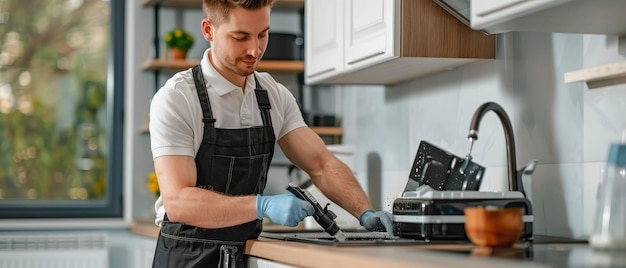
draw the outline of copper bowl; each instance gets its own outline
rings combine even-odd
[[[465,230],[468,237],[472,243],[478,246],[499,247],[511,246],[521,237],[523,229],[523,220],[524,208],[495,208],[478,206],[480,207],[468,207],[464,209],[464,214],[466,219],[465,224]]]

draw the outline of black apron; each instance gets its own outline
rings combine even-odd
[[[263,126],[238,129],[219,129],[214,127],[215,120],[213,117],[208,95],[200,65],[196,65],[192,70],[197,93],[199,97],[203,113],[204,131],[202,143],[196,155],[197,178],[196,187],[202,188],[231,195],[249,195],[262,194],[266,184],[268,169],[274,152],[275,138],[270,116],[270,104],[267,91],[262,89],[255,75],[256,86],[255,93],[263,121]],[[207,229],[169,221],[166,213],[158,238],[152,267],[224,267],[227,262],[229,267],[244,267],[243,251],[246,240],[257,238],[262,230],[262,220],[256,220],[236,226],[214,229]]]

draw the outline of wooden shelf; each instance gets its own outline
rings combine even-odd
[[[173,71],[178,71],[190,68],[196,65],[201,61],[197,60],[173,60],[151,59],[147,59],[141,66],[142,70],[147,71],[153,71],[161,69]]]
[[[200,9],[202,6],[202,0],[143,0],[143,6],[160,6],[174,8],[189,8]],[[300,9],[304,8],[304,0],[277,0],[274,5],[274,8],[281,9]]]
[[[263,60],[257,65],[257,70],[261,71],[274,72],[293,72],[295,73],[304,72],[304,61],[277,60]]]
[[[600,66],[591,68],[568,72],[564,73],[564,83],[583,82],[587,83],[589,89],[593,89],[597,88],[626,83],[626,62],[620,62],[622,63],[617,63]]]
[[[159,69],[171,71],[179,71],[190,68],[198,64],[200,60],[171,60],[153,59],[149,59],[142,64],[141,68],[145,71],[153,71]],[[257,71],[270,72],[282,72],[299,73],[304,71],[304,61],[275,60],[262,60],[257,67]]]
[[[143,2],[143,6],[160,6],[174,8],[194,8],[199,9],[202,5],[202,1],[196,0],[144,0]]]
[[[339,136],[343,135],[343,132],[342,128],[338,127],[318,127],[312,126],[311,129],[319,135],[322,136]]]

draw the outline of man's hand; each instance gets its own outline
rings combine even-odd
[[[285,194],[270,196],[257,195],[256,206],[258,220],[266,217],[274,222],[282,225],[294,227],[295,226],[306,217],[314,214],[314,208],[309,202],[299,199],[290,193]]]
[[[359,217],[360,224],[370,231],[386,231],[388,237],[394,237],[393,225],[391,213],[385,211],[381,211],[365,210]]]

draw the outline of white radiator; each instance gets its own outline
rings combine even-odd
[[[65,232],[43,233],[24,232],[22,233],[5,233],[0,233],[0,268],[109,268],[109,252],[107,244],[107,234],[98,232]]]

